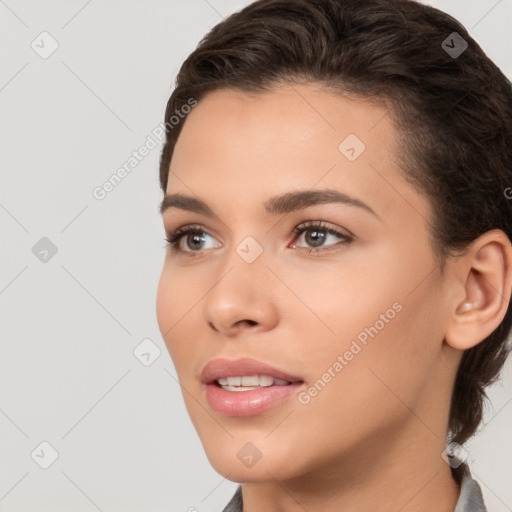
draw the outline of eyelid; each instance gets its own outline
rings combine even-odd
[[[340,227],[326,221],[320,220],[309,220],[299,223],[293,230],[294,233],[308,229],[317,228],[320,230],[328,232],[334,234],[338,236],[349,238],[355,238],[355,235],[351,231],[346,228]]]

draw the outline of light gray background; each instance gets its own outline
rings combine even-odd
[[[0,218],[2,237],[0,286],[1,309],[0,400],[1,455],[0,464],[0,511],[152,511],[221,510],[238,486],[216,473],[210,466],[186,412],[172,363],[159,333],[155,311],[155,292],[164,255],[164,232],[156,209],[161,196],[158,183],[159,144],[103,201],[94,198],[91,191],[109,178],[144,142],[161,121],[177,68],[211,26],[250,1],[205,0],[175,1],[107,0],[40,1],[0,0],[1,70],[0,74],[1,158]],[[512,362],[509,358],[502,383],[491,390],[492,408],[487,413],[485,430],[466,446],[472,467],[492,512],[512,511],[510,458],[512,454]],[[458,18],[510,78],[512,74],[512,52],[509,33],[512,22],[512,0],[428,1]],[[30,47],[43,30],[49,32],[60,47],[45,60]],[[132,352],[147,337],[162,353],[149,367],[142,364]],[[39,261],[31,249],[42,237],[48,237],[59,251],[46,262]],[[60,455],[47,470],[37,465],[49,460],[50,450],[39,445],[46,440]],[[413,452],[410,470],[415,470]]]

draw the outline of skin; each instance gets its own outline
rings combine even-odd
[[[157,293],[157,320],[181,384],[187,409],[213,468],[230,480],[242,483],[244,511],[416,511],[453,511],[460,492],[442,455],[445,445],[450,395],[462,351],[480,342],[500,324],[510,299],[512,254],[509,238],[496,229],[474,241],[464,256],[449,259],[442,273],[429,243],[430,205],[426,197],[406,183],[395,159],[398,137],[385,106],[328,93],[313,84],[280,85],[270,92],[251,96],[235,90],[217,90],[206,95],[186,118],[170,166],[167,192],[199,197],[219,216],[219,220],[172,207],[162,213],[167,236],[180,226],[200,223],[205,230],[203,250],[183,236],[181,253],[167,250]],[[210,410],[199,374],[210,359],[252,357],[301,377],[307,390],[351,345],[361,331],[374,324],[396,302],[403,307],[322,390],[305,405],[294,397],[258,416],[228,417]],[[333,203],[277,215],[265,213],[263,203],[271,197],[293,191],[331,188],[365,202],[376,215],[355,206]],[[354,235],[352,243],[328,234],[319,252],[307,253],[315,245],[309,230],[296,237],[292,229],[306,221],[321,221],[331,228]],[[367,149],[351,162],[337,149],[348,134],[356,134]],[[264,252],[252,263],[245,262],[235,250],[248,235],[259,243]],[[237,452],[250,441],[263,455],[250,469],[238,459]]]

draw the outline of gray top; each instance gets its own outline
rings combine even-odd
[[[462,470],[464,471],[461,483],[461,491],[454,512],[487,512],[479,484],[473,479],[467,466]],[[222,512],[243,512],[243,505],[241,484],[239,485],[235,493],[227,505]]]

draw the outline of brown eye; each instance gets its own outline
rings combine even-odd
[[[303,232],[307,235],[304,238],[307,244],[315,247],[322,246],[327,237],[326,233],[320,230],[313,229],[309,228]]]
[[[165,239],[173,251],[185,253],[195,253],[207,248],[209,247],[204,247],[208,237],[213,238],[201,226],[195,225],[180,227]],[[217,247],[221,245],[213,245]],[[181,242],[184,240],[184,244]]]
[[[322,247],[326,247],[329,249],[333,246],[341,245],[340,243],[326,244],[325,242],[332,238],[341,240],[341,244],[346,244],[353,241],[353,237],[340,232],[330,227],[325,226],[321,223],[313,223],[303,224],[294,229],[294,233],[299,240],[304,235],[303,239],[306,245],[305,247],[297,246],[295,242],[292,246],[306,249],[310,247],[310,251],[321,250]]]
[[[205,241],[204,233],[192,232],[194,233],[189,233],[183,236],[180,241],[185,240],[185,245],[192,248],[194,250],[199,250],[202,248],[201,246]]]

